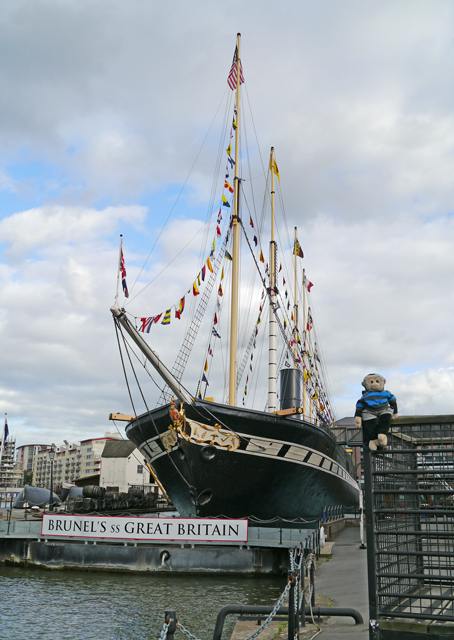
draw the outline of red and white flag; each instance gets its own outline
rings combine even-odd
[[[236,46],[235,50],[232,65],[229,73],[228,80],[228,86],[234,91],[237,87],[237,71],[238,49]],[[244,83],[244,79],[241,61],[240,62],[240,84]]]

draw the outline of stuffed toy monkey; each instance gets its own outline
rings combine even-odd
[[[378,374],[373,373],[367,375],[361,383],[365,390],[356,405],[355,422],[358,428],[363,427],[363,440],[365,445],[369,444],[370,451],[383,450],[387,443],[387,435],[392,418],[396,418],[398,415],[397,402],[395,396],[384,388],[386,381],[384,377]]]

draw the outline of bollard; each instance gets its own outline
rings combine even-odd
[[[170,624],[167,630],[167,637],[166,635],[167,640],[174,640],[174,636],[176,629],[176,610],[166,610],[165,613],[165,622]]]

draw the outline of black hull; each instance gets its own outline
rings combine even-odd
[[[170,498],[182,516],[216,517],[221,515],[232,518],[254,517],[260,520],[308,518],[319,518],[326,506],[343,505],[350,508],[358,502],[358,491],[350,461],[329,432],[308,422],[261,412],[207,402],[198,402],[196,406],[185,405],[186,423],[183,436],[177,437],[170,429],[169,405],[140,416],[129,424],[126,431],[128,438],[134,442],[153,467]]]

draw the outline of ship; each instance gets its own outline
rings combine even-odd
[[[263,523],[281,521],[305,521],[320,518],[327,507],[340,506],[351,508],[358,502],[358,487],[350,455],[337,442],[330,428],[334,421],[330,401],[321,377],[322,365],[316,346],[311,340],[314,316],[306,305],[306,293],[311,287],[303,268],[302,305],[298,301],[299,264],[304,256],[295,231],[290,248],[294,280],[293,305],[280,273],[282,266],[277,257],[274,199],[280,176],[273,147],[270,154],[267,184],[271,209],[269,263],[265,260],[252,215],[242,216],[240,162],[240,93],[244,78],[240,54],[241,39],[239,33],[227,82],[233,95],[233,112],[228,141],[225,180],[218,213],[214,220],[215,234],[210,252],[186,295],[191,297],[193,318],[188,325],[178,357],[171,370],[150,343],[157,324],[169,325],[172,317],[179,319],[188,306],[185,296],[164,312],[146,316],[131,316],[118,301],[120,282],[127,297],[126,272],[121,242],[116,296],[111,308],[120,348],[128,353],[121,358],[126,376],[126,362],[132,363],[131,350],[134,346],[159,375],[164,385],[157,407],[150,409],[144,397],[146,411],[132,416],[125,433],[137,447],[168,498],[182,517],[248,518]],[[228,267],[232,276],[229,314],[228,392],[225,403],[207,397],[208,379],[214,349],[219,341],[224,272]],[[251,264],[258,274],[260,288],[258,316],[246,337],[239,338],[240,312],[245,309],[250,317],[252,304],[240,299],[240,234],[252,257]],[[259,331],[266,306],[268,313],[267,397],[264,409],[247,406]],[[195,352],[202,364],[197,384],[191,382],[192,393],[183,382],[183,374],[197,336],[203,333],[206,347]],[[201,319],[214,292],[216,302],[208,323],[201,331]]]

